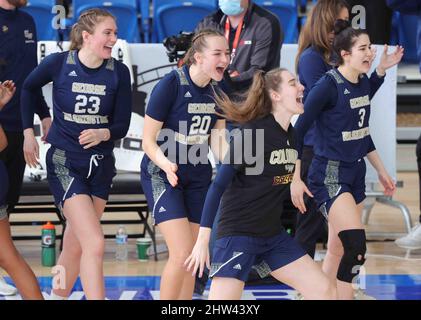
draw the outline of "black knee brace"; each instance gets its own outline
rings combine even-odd
[[[354,229],[352,230],[345,230],[338,233],[338,235],[343,245],[344,250],[344,254],[342,258],[339,266],[337,275],[337,279],[346,282],[351,283],[354,277],[359,274],[359,267],[363,265],[365,261],[366,245],[366,238],[364,229]]]

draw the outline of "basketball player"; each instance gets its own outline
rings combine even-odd
[[[386,70],[400,62],[404,50],[399,46],[393,54],[387,54],[387,46],[385,46],[380,63],[369,79],[366,74],[370,69],[374,56],[369,37],[365,31],[352,29],[348,21],[338,20],[335,24],[335,36],[333,48],[339,60],[339,67],[327,72],[316,84],[308,95],[305,104],[305,112],[296,122],[298,152],[301,158],[304,135],[313,123],[317,123],[314,150],[314,157],[309,170],[308,178],[308,190],[300,177],[301,160],[297,161],[297,167],[291,187],[291,194],[294,205],[303,213],[307,210],[303,200],[304,193],[314,198],[319,208],[329,223],[328,250],[323,263],[323,271],[330,277],[332,282],[337,282],[338,299],[352,299],[354,291],[352,281],[365,261],[366,245],[365,231],[360,220],[365,194],[365,180],[366,168],[364,159],[365,155],[378,173],[380,181],[385,189],[385,194],[392,195],[395,190],[394,182],[386,171],[373,143],[369,131],[370,101],[383,82]]]
[[[112,48],[117,40],[116,20],[109,12],[99,9],[91,9],[81,14],[76,24],[72,27],[70,51],[50,55],[30,74],[24,84],[22,95],[22,109],[25,139],[24,144],[25,160],[30,167],[36,165],[39,157],[39,149],[33,133],[33,116],[34,112],[32,102],[35,92],[48,83],[53,81],[53,103],[54,119],[47,140],[51,145],[46,157],[48,182],[56,204],[61,210],[67,221],[63,249],[57,264],[63,266],[66,272],[66,289],[53,289],[53,298],[64,298],[68,296],[79,273],[85,294],[87,299],[105,299],[103,267],[104,239],[100,222],[108,197],[115,171],[113,151],[114,141],[123,138],[128,131],[131,113],[131,94],[129,70],[125,65],[111,57]]]
[[[155,223],[164,237],[169,250],[169,258],[161,278],[160,299],[192,299],[195,278],[183,268],[183,263],[191,251],[197,236],[204,201],[212,176],[212,167],[208,160],[209,141],[216,158],[220,159],[226,148],[224,136],[225,120],[216,114],[216,105],[213,97],[215,90],[220,90],[215,81],[221,81],[230,58],[227,41],[220,32],[204,29],[194,36],[191,47],[184,58],[186,65],[169,73],[157,84],[152,93],[146,112],[143,136],[143,147],[145,154],[141,166],[141,182]]]

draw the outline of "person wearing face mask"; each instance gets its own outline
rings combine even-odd
[[[297,148],[299,156],[291,186],[291,200],[302,214],[307,210],[303,197],[304,193],[313,198],[319,210],[327,220],[329,229],[327,253],[323,262],[323,271],[337,287],[338,299],[354,299],[353,281],[365,261],[366,245],[366,236],[361,220],[365,190],[365,180],[366,168],[364,159],[365,155],[377,172],[385,194],[391,196],[395,190],[394,182],[386,170],[377,152],[369,131],[370,101],[382,84],[387,70],[400,62],[403,55],[403,48],[398,46],[392,54],[387,54],[387,44],[384,48],[379,64],[369,79],[366,74],[370,69],[374,56],[369,37],[365,31],[351,28],[348,21],[337,20],[334,27],[335,33],[333,48],[338,59],[338,67],[327,72],[314,86],[309,93],[304,104],[304,112],[298,119],[295,126],[297,134]],[[314,147],[314,157],[310,165],[307,181],[308,188],[300,178],[301,160],[303,152],[304,136],[313,123],[317,124]]]
[[[258,70],[269,71],[280,66],[280,52],[283,39],[283,35],[278,18],[270,12],[257,5],[251,0],[219,0],[219,10],[203,19],[197,27],[196,31],[210,28],[218,30],[223,33],[228,41],[231,52],[231,59],[230,64],[227,70],[229,75],[228,79],[233,93],[246,90],[251,85],[254,73]]]
[[[319,0],[314,6],[308,16],[307,21],[299,37],[298,52],[296,59],[296,67],[300,82],[305,86],[303,100],[305,101],[311,89],[314,85],[324,74],[335,66],[334,55],[332,48],[334,23],[338,19],[348,20],[349,16],[349,10],[345,0]],[[312,198],[306,198],[307,211],[305,215],[298,214],[296,226],[295,238],[302,246],[313,259],[314,257],[317,240],[321,237],[325,229],[325,222],[323,218],[319,213],[315,204]],[[307,173],[314,155],[313,150],[316,129],[314,124],[308,131],[304,139],[303,155],[301,165],[301,172],[303,181],[307,182]]]
[[[3,110],[0,114],[0,119],[9,145],[0,153],[0,158],[3,162],[8,173],[9,187],[6,197],[7,209],[9,215],[18,202],[24,175],[25,167],[25,162],[22,148],[24,139],[20,109],[20,94],[23,83],[28,74],[37,66],[37,41],[35,24],[32,17],[19,9],[27,4],[27,0],[0,0],[0,24],[2,29],[0,31],[0,82],[7,80],[12,80],[16,86],[16,93],[10,101],[4,106]],[[41,90],[37,92],[34,102],[35,109],[42,121],[43,140],[45,139],[51,124],[51,119],[48,107],[44,99]],[[0,295],[12,295],[17,292],[15,288],[5,283],[0,276]]]
[[[49,55],[42,62],[26,79],[22,89],[21,106],[25,138],[24,145],[25,160],[30,167],[36,165],[39,157],[39,147],[34,136],[33,123],[34,110],[33,101],[37,91],[52,81],[54,120],[47,139],[51,146],[46,154],[47,179],[56,204],[67,221],[62,250],[57,264],[65,269],[65,288],[53,288],[52,299],[63,299],[68,297],[79,274],[86,298],[100,300],[105,298],[103,270],[104,238],[100,222],[111,188],[112,180],[116,173],[113,153],[114,141],[124,138],[128,130],[131,116],[131,85],[128,67],[111,57],[112,48],[117,41],[116,19],[107,11],[100,9],[90,9],[80,15],[76,24],[72,27],[70,50]]]

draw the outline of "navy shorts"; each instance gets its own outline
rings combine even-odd
[[[8,173],[5,165],[1,159],[0,162],[0,182],[1,180],[0,187],[0,220],[6,219],[7,215],[7,204],[8,184]]]
[[[316,156],[315,155],[310,167],[308,177],[308,187],[313,194],[316,202],[320,210],[327,219],[327,215],[333,203],[340,194],[347,192],[351,193],[354,199],[357,204],[361,203],[365,198],[365,185],[366,165],[364,159],[360,159],[350,163],[330,160]]]
[[[54,197],[56,206],[62,210],[65,201],[73,196],[82,194],[91,196],[95,196],[107,201],[112,184],[112,178],[116,175],[115,164],[115,159],[113,155],[104,155],[96,154],[92,155],[76,154],[61,150],[51,146],[46,155],[47,177],[50,189]]]
[[[176,173],[178,177],[178,185],[174,187],[169,183],[164,172],[150,160],[143,160],[141,168],[141,184],[155,225],[170,220],[182,218],[187,218],[189,222],[196,223],[200,223],[204,203],[209,186],[211,182],[212,174],[212,168],[210,164],[186,165],[178,165],[178,170]]]
[[[234,278],[246,282],[251,269],[255,269],[259,276],[263,278],[272,272],[291,263],[307,254],[300,246],[284,229],[278,236],[268,237],[228,236],[216,240],[213,250],[213,254],[210,273],[209,277],[223,277]]]

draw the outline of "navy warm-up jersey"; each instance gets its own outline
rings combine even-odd
[[[337,69],[332,69],[319,80],[310,92],[305,103],[305,111],[298,119],[296,125],[298,150],[301,150],[303,136],[314,121],[316,121],[316,136],[314,148],[314,154],[332,160],[337,160],[347,162],[352,162],[362,158],[375,149],[369,130],[370,100],[384,81],[384,77],[379,77],[375,71],[369,79],[365,74],[360,76],[358,83],[352,83],[345,79]]]
[[[53,146],[66,151],[110,154],[114,146],[114,140],[124,137],[128,129],[131,112],[131,95],[130,78],[128,68],[120,62],[112,58],[104,61],[102,65],[96,69],[87,68],[79,61],[77,51],[66,52],[53,54],[45,58],[38,68],[31,73],[25,82],[22,94],[22,108],[24,128],[32,127],[33,115],[31,108],[31,98],[35,90],[53,80],[53,108],[54,120],[46,140]],[[111,139],[96,146],[86,150],[79,144],[78,137],[83,130],[105,128],[110,129]]]
[[[157,141],[166,156],[172,161],[178,164],[189,164],[191,159],[187,159],[188,150],[193,146],[202,145],[201,154],[207,164],[208,142],[212,128],[221,117],[216,114],[217,108],[214,98],[214,90],[219,90],[218,84],[214,81],[202,88],[194,84],[189,74],[189,67],[185,65],[181,68],[172,71],[163,78],[154,88],[151,95],[146,112],[146,115],[158,121],[163,122],[163,127]],[[146,169],[149,158],[145,154],[142,167]]]

